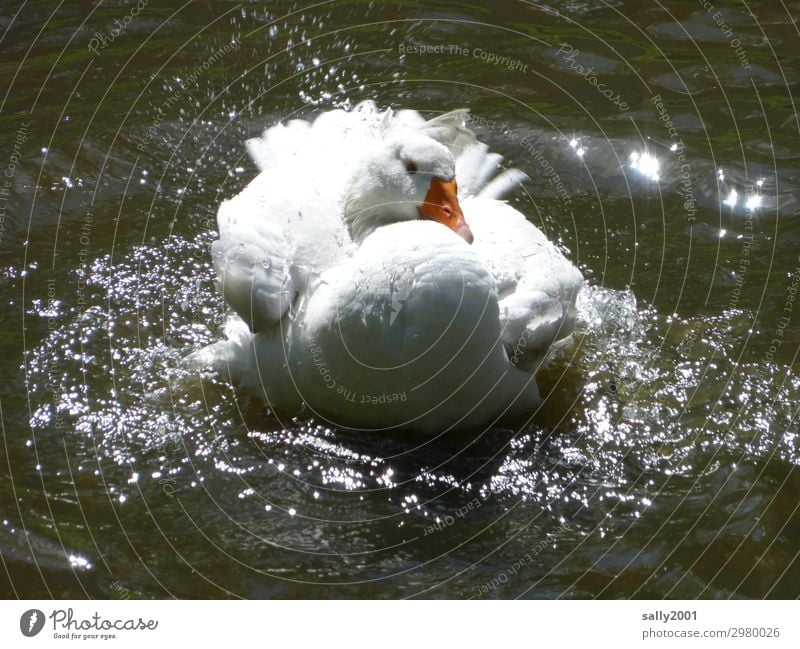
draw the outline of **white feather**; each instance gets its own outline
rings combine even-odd
[[[517,187],[527,176],[518,170],[501,170],[501,156],[490,152],[465,125],[465,110],[453,111],[427,122],[415,111],[380,111],[373,102],[363,102],[350,111],[331,110],[311,121],[297,120],[272,127],[246,145],[261,172],[239,195],[221,204],[218,215],[219,239],[211,248],[220,290],[233,311],[226,328],[227,339],[192,355],[193,364],[212,364],[245,387],[260,393],[279,414],[314,413],[338,425],[372,428],[397,427],[431,431],[487,425],[501,417],[526,415],[539,400],[532,369],[553,342],[567,336],[574,322],[574,301],[583,277],[524,215],[496,199]],[[476,239],[472,246],[441,224],[416,219],[432,175],[456,173],[461,207]],[[360,237],[354,243],[342,211],[355,202],[374,221],[360,224]],[[396,156],[413,150],[429,171],[410,176]]]

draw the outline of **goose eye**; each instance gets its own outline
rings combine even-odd
[[[405,167],[408,173],[412,175],[414,174],[418,171],[418,167],[416,162],[412,160],[410,160],[406,162]]]

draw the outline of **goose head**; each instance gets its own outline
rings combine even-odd
[[[451,229],[469,243],[473,242],[473,235],[465,220],[457,199],[457,185],[455,175],[455,162],[449,148],[420,132],[408,131],[383,139],[372,147],[355,167],[348,183],[343,202],[344,218],[353,239],[359,242],[379,227],[392,223],[421,219],[436,221]]]

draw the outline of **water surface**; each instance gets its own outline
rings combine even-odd
[[[797,597],[800,592],[800,490],[798,432],[800,309],[791,301],[800,282],[798,59],[797,3],[725,4],[709,14],[700,2],[611,2],[393,3],[353,1],[307,3],[274,2],[148,3],[134,16],[129,2],[32,3],[2,13],[2,125],[0,407],[3,443],[0,447],[0,593],[12,597],[566,597]],[[180,367],[186,354],[220,337],[224,306],[214,290],[209,251],[218,203],[240,191],[256,174],[242,143],[272,123],[366,100],[430,115],[465,106],[480,137],[532,178],[511,200],[581,268],[587,280],[575,342],[538,377],[545,402],[524,427],[437,437],[360,435],[324,427],[311,420],[280,421],[215,375],[192,376]]]

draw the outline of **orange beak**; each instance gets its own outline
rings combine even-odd
[[[447,182],[435,177],[431,181],[430,188],[426,195],[424,204],[418,208],[421,218],[438,222],[446,226],[455,232],[470,244],[475,240],[472,233],[465,220],[457,199],[457,184],[455,179]]]

